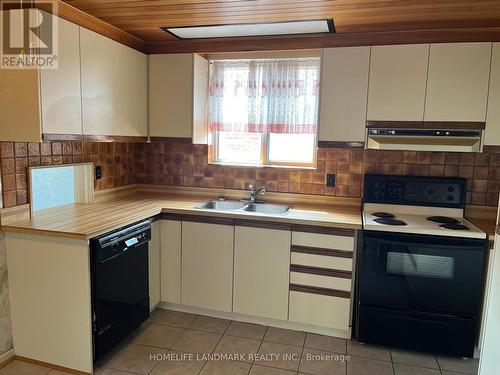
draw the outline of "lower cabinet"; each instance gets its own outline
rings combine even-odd
[[[182,283],[181,304],[227,312],[232,312],[233,252],[234,226],[199,222],[191,222],[182,220]]]
[[[161,232],[161,221],[154,221],[151,226],[152,236],[151,240],[149,244],[149,286],[150,306],[150,310],[153,310],[160,302],[160,269],[161,265],[160,262]]]
[[[161,223],[161,282],[161,301],[166,302],[180,304],[181,302],[181,238],[182,224],[179,217],[177,220],[162,220]]]
[[[234,289],[233,312],[274,319],[287,320],[288,316],[288,296],[291,236],[290,229],[286,230],[266,229],[241,226],[235,226],[234,260]]]
[[[311,293],[291,290],[290,292],[289,321],[344,330],[348,329],[350,325],[350,298],[335,297],[328,295],[315,294]]]

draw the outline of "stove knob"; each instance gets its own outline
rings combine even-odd
[[[455,190],[453,186],[449,186],[447,189],[449,193],[450,191],[450,193],[453,192]]]
[[[450,195],[448,195],[447,198],[448,201],[453,201],[454,200],[454,196]]]
[[[427,190],[427,194],[430,196],[434,195],[435,192],[434,189],[431,188]]]

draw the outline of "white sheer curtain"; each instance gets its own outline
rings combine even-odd
[[[209,127],[211,131],[272,133],[293,134],[316,133],[317,128],[320,64],[319,58],[301,59],[243,60],[221,60],[212,62],[210,83],[209,106]]]

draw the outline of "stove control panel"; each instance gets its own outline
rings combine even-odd
[[[463,208],[465,204],[465,193],[466,179],[405,176],[365,175],[365,180],[364,203],[371,203],[401,204],[410,205],[419,205],[458,208]]]

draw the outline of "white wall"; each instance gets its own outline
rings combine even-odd
[[[0,354],[4,353],[12,348],[12,336],[10,314],[10,304],[8,286],[7,270],[6,253],[5,236],[3,232],[0,232]]]

